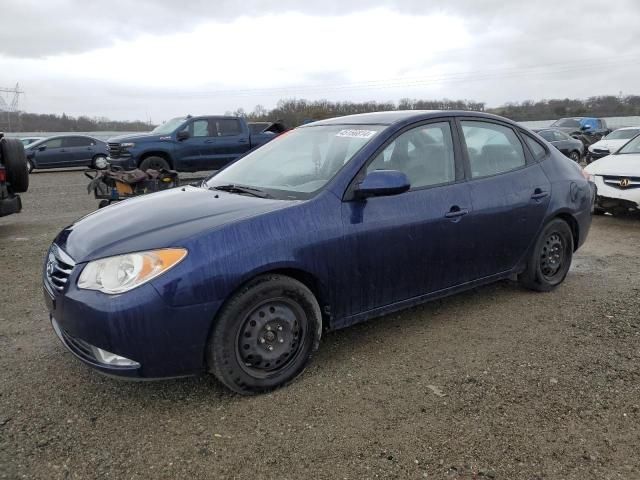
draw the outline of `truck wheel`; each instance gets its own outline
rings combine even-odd
[[[163,158],[158,156],[149,156],[142,161],[139,166],[141,170],[145,171],[149,169],[158,170],[158,171],[164,169],[169,170],[170,166],[168,162]]]
[[[0,148],[2,155],[2,162],[4,163],[7,173],[7,180],[11,185],[13,190],[18,193],[27,192],[29,184],[29,172],[23,144],[20,140],[3,138],[0,142]]]
[[[231,297],[215,320],[212,333],[207,347],[207,358],[209,370],[227,387],[240,394],[253,395],[270,391],[287,384],[302,373],[319,344],[322,330],[322,320],[319,305],[313,293],[299,281],[283,275],[272,274],[256,277]]]

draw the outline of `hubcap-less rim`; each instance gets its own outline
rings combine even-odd
[[[273,374],[276,370],[280,370],[294,361],[301,351],[304,343],[303,321],[306,317],[304,312],[300,306],[286,298],[279,298],[266,301],[251,311],[245,318],[238,334],[237,345],[238,360],[245,371],[253,376],[263,377]]]
[[[540,258],[540,267],[542,275],[547,279],[552,279],[561,269],[563,267],[565,248],[564,242],[561,236],[557,233],[551,233],[546,239],[542,247]]]

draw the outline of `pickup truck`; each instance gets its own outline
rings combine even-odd
[[[149,133],[114,137],[108,140],[109,157],[108,161],[110,165],[128,169],[139,168],[143,170],[152,169],[156,170],[169,169],[180,171],[194,171],[217,170],[257,147],[268,142],[286,130],[281,122],[267,123],[263,125],[251,124],[241,117],[221,116],[211,116],[190,116],[174,118],[159,126]]]
[[[17,193],[27,192],[29,184],[29,176],[23,143],[17,139],[4,138],[4,134],[0,132],[0,217],[19,212],[21,211],[22,205],[20,197]]]

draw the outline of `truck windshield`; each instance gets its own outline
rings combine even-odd
[[[640,153],[640,134],[623,146],[617,153],[620,154],[636,154]]]
[[[186,117],[176,117],[155,128],[151,133],[158,134],[162,135],[171,133],[176,130],[176,128],[186,121]]]
[[[386,127],[378,125],[326,125],[318,126],[301,127],[282,135],[239,160],[209,179],[204,185],[208,188],[223,186],[238,186],[255,188],[267,193],[272,197],[283,199],[303,199],[310,198],[321,190],[353,156]]]

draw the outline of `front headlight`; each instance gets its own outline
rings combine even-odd
[[[134,143],[128,142],[130,143],[121,143],[120,145],[121,149],[127,149],[135,147],[135,143]]]
[[[84,268],[77,282],[79,288],[99,291],[109,294],[119,294],[133,289],[164,273],[184,259],[188,253],[186,249],[177,248],[164,249],[126,254],[97,260],[88,263]]]

